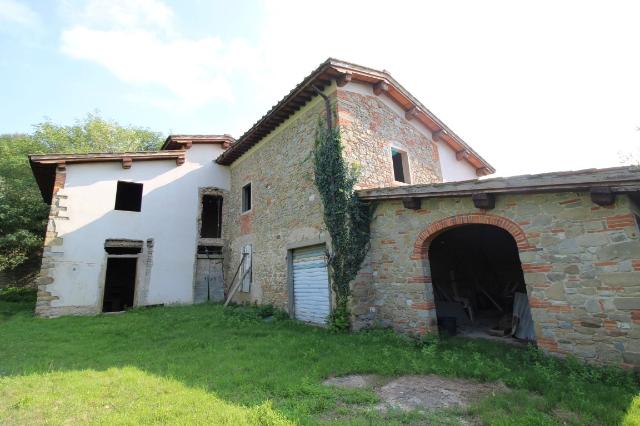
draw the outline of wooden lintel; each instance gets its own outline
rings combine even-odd
[[[130,169],[132,166],[132,158],[128,157],[123,157],[122,160],[122,168],[125,169]]]
[[[609,206],[615,204],[616,195],[610,187],[599,187],[595,188],[590,188],[590,195],[592,202],[600,206]]]
[[[475,207],[481,209],[489,210],[495,208],[495,198],[494,194],[490,193],[476,193],[472,195],[472,199]]]
[[[416,197],[406,197],[401,199],[404,207],[407,209],[417,210],[421,208],[421,199]]]
[[[441,136],[443,135],[443,130],[441,129],[437,130],[432,132],[432,140],[435,142],[441,140]]]
[[[469,151],[465,150],[461,150],[461,151],[456,152],[456,158],[459,162],[460,161],[468,159],[470,154]]]
[[[375,95],[379,95],[384,92],[388,92],[389,88],[389,84],[384,81],[380,81],[373,86],[373,91]]]
[[[489,169],[486,167],[481,167],[476,169],[476,175],[480,177],[485,176],[491,173]]]
[[[352,74],[351,72],[347,72],[339,75],[337,79],[337,86],[342,87],[352,81]]]
[[[413,106],[413,107],[406,111],[405,114],[405,118],[408,120],[410,120],[415,119],[418,113],[418,108],[415,106]]]

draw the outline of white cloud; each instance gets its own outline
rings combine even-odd
[[[147,99],[153,105],[171,109],[186,109],[199,107],[215,100],[234,101],[232,82],[235,73],[250,69],[255,50],[241,40],[233,40],[226,42],[217,37],[189,39],[173,31],[173,13],[167,6],[156,0],[143,0],[138,2],[122,1],[107,2],[93,0],[77,15],[82,17],[83,23],[64,30],[61,37],[61,50],[69,56],[94,62],[103,66],[124,82],[140,86],[154,85],[168,91],[169,97],[162,98],[156,95]],[[142,95],[133,95],[139,99]]]
[[[36,25],[39,20],[36,14],[29,6],[14,0],[0,0],[0,21],[11,22],[22,25],[31,27]]]
[[[104,26],[111,28],[130,28],[139,29],[147,26],[156,29],[172,27],[173,12],[169,7],[160,1],[156,0],[90,0],[80,14],[80,18],[86,23],[91,25]]]
[[[589,167],[613,166],[620,163],[618,152],[630,152],[640,144],[640,133],[634,129],[640,125],[640,62],[636,46],[640,31],[635,18],[640,12],[640,4],[541,0],[532,4],[507,1],[418,2],[397,0],[392,4],[376,0],[362,1],[325,0],[321,8],[310,10],[300,1],[268,1],[259,9],[264,11],[257,26],[237,31],[258,32],[257,43],[250,44],[243,40],[225,40],[215,36],[193,39],[180,33],[172,10],[159,0],[100,2],[93,0],[78,14],[78,20],[62,34],[62,49],[68,55],[100,64],[124,81],[137,86],[161,87],[171,95],[135,93],[135,99],[147,98],[150,105],[166,108],[202,107],[216,100],[234,100],[244,108],[233,116],[234,123],[211,121],[216,131],[242,133],[324,59],[331,56],[376,68],[388,68],[393,76],[505,175]]]

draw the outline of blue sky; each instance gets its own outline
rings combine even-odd
[[[46,117],[64,125],[98,109],[103,117],[167,133],[228,133],[238,137],[322,61],[331,56],[391,72],[393,76],[505,175],[620,165],[620,153],[637,153],[640,146],[640,59],[638,52],[640,6],[638,2],[546,1],[531,2],[487,1],[394,2],[327,0],[318,5],[297,1],[246,1],[86,0],[36,1],[0,0],[0,133],[27,132]]]

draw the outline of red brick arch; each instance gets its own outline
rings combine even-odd
[[[415,243],[412,258],[417,259],[426,259],[428,256],[428,250],[430,242],[438,235],[444,231],[456,227],[471,224],[483,224],[496,226],[505,230],[511,234],[516,242],[519,252],[535,250],[535,247],[529,244],[525,232],[518,224],[507,218],[495,215],[474,213],[476,214],[463,214],[447,217],[432,223],[418,235]]]

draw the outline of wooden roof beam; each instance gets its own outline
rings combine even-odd
[[[337,82],[338,87],[342,87],[351,82],[352,80],[353,74],[350,72],[346,72],[338,75]]]
[[[374,94],[378,96],[383,93],[388,93],[389,89],[389,84],[384,81],[380,81],[374,85],[373,90]]]
[[[479,209],[490,210],[495,208],[495,195],[491,193],[475,193],[471,196],[475,207]]]
[[[610,206],[614,204],[616,199],[616,194],[612,191],[611,187],[598,187],[590,189],[590,197],[592,202],[600,206]]]
[[[479,177],[485,176],[491,174],[491,170],[489,168],[485,167],[481,167],[476,169],[476,175]]]
[[[416,118],[419,111],[417,107],[414,105],[413,107],[406,111],[405,112],[405,118],[410,121],[415,118]]]
[[[456,158],[458,161],[467,160],[469,159],[470,154],[471,153],[467,150],[456,151]]]

